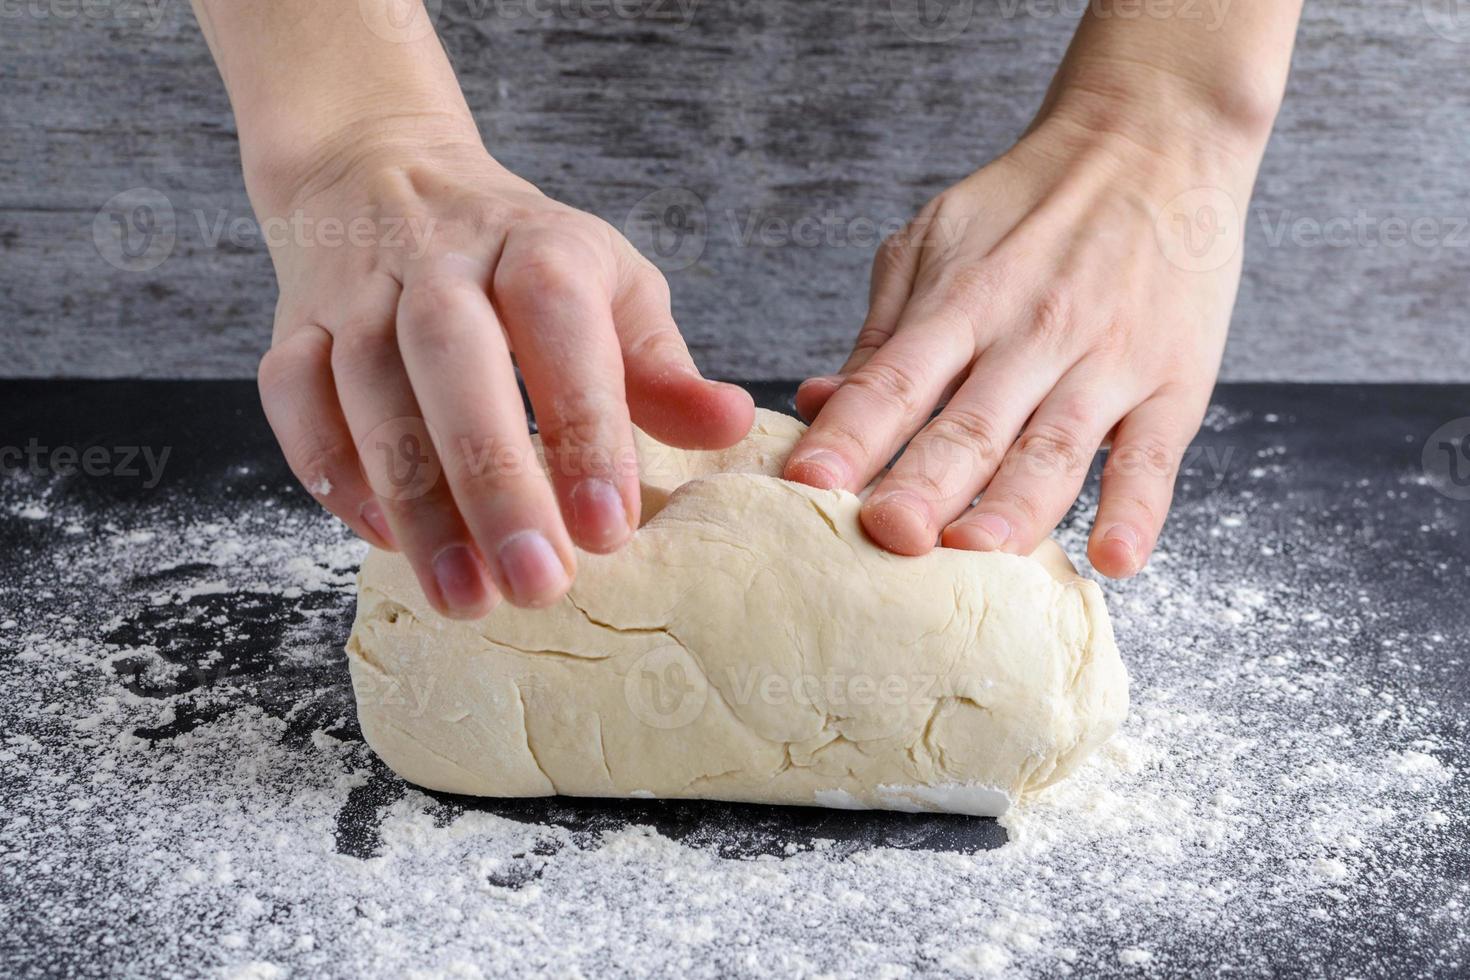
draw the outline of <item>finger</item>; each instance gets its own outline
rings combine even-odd
[[[754,421],[754,404],[749,394],[736,385],[707,380],[701,376],[673,319],[667,283],[655,267],[640,258],[626,260],[612,313],[622,350],[628,404],[633,422],[660,442],[683,449],[724,449],[745,437]]]
[[[839,488],[856,491],[887,463],[901,444],[917,431],[974,355],[972,335],[934,320],[906,324],[831,395],[791,455],[785,467],[785,478],[826,489]]]
[[[1101,573],[1114,578],[1129,577],[1142,569],[1154,548],[1165,521],[1181,462],[1205,408],[1162,391],[1131,411],[1118,426],[1102,475],[1101,498],[1088,549],[1090,561]]]
[[[297,328],[267,352],[260,365],[258,379],[263,410],[296,478],[324,506],[362,538],[377,547],[391,550],[397,547],[382,508],[362,474],[354,441],[334,390],[330,361],[332,345],[330,333],[318,326],[308,325]]]
[[[507,342],[487,294],[489,263],[459,252],[445,252],[408,269],[398,309],[398,342],[413,390],[436,440],[449,490],[500,591],[517,606],[530,607],[549,605],[567,592],[575,567],[574,552],[552,493],[533,449]]]
[[[393,312],[399,304],[396,283],[382,304],[369,314],[347,320],[334,337],[332,365],[336,389],[367,480],[375,492],[428,600],[443,614],[457,618],[477,618],[492,609],[498,597],[442,474],[442,465],[414,394],[396,343]]]
[[[846,375],[835,374],[811,377],[801,382],[796,391],[794,402],[799,416],[809,424],[817,417],[827,402],[846,379]]]
[[[1128,406],[1106,380],[1088,378],[1073,370],[1041,404],[1003,460],[995,476],[985,488],[977,505],[943,530],[942,543],[948,547],[982,551],[1001,550],[1016,554],[1029,554],[1054,529],[1078,497],[1098,446]]]
[[[998,469],[1004,457],[1035,408],[1055,386],[1063,369],[1055,361],[1043,360],[1019,345],[997,348],[981,355],[967,378],[939,414],[918,433],[866,501],[860,516],[867,532],[882,547],[901,554],[921,555],[934,547],[941,529],[968,508]]]
[[[893,334],[911,294],[913,278],[917,270],[919,254],[906,229],[886,238],[877,250],[872,264],[867,315],[846,362],[836,374],[809,378],[798,387],[795,401],[798,412],[807,422],[815,419],[826,402],[848,376],[863,365]]]
[[[502,313],[534,410],[549,470],[569,532],[578,545],[593,552],[610,552],[623,545],[637,527],[641,495],[630,419],[624,392],[622,357],[611,314],[610,269],[599,270],[599,257],[574,241],[555,242],[535,231],[510,235],[496,269],[493,289],[496,307]]]

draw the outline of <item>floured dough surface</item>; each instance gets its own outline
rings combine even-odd
[[[1078,575],[1053,543],[1030,558],[939,549],[919,558],[890,555],[870,543],[859,525],[857,496],[789,483],[774,476],[804,427],[790,417],[763,411],[745,442],[721,453],[689,453],[639,438],[646,523],[614,556],[579,554],[579,572],[569,597],[547,610],[521,610],[504,603],[479,622],[453,622],[432,611],[402,557],[374,550],[362,566],[358,615],[347,648],[362,730],[374,750],[403,778],[428,788],[472,795],[690,798],[997,815],[1023,794],[1061,778],[1114,732],[1127,710],[1127,681],[1098,587]]]

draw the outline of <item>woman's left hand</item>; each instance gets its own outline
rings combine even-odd
[[[1205,412],[1219,366],[1240,274],[1243,217],[1265,136],[1234,139],[1226,127],[1181,127],[1148,140],[1140,130],[1114,124],[1115,106],[1082,97],[1061,100],[1006,154],[935,198],[904,231],[883,243],[873,267],[869,312],[852,353],[837,375],[807,380],[797,394],[797,407],[813,424],[788,461],[786,477],[820,487],[860,491],[907,442],[907,448],[865,501],[861,520],[874,541],[893,552],[918,555],[936,546],[1028,554],[1052,531],[1076,500],[1099,446],[1112,441],[1088,553],[1095,567],[1113,578],[1135,574],[1147,562],[1165,520],[1182,457]]]

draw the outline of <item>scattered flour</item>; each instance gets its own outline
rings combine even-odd
[[[1433,668],[1465,677],[1466,638],[1420,633],[1409,610],[1382,602],[1373,566],[1352,560],[1361,538],[1324,546],[1318,530],[1233,491],[1228,512],[1183,502],[1172,538],[1210,552],[1163,553],[1143,576],[1108,588],[1120,643],[1134,677],[1133,712],[1123,733],[1075,776],[1009,812],[1004,847],[966,853],[798,834],[767,854],[729,854],[752,810],[733,809],[680,841],[602,808],[599,818],[531,819],[510,806],[440,798],[400,785],[359,741],[342,654],[360,546],[303,500],[256,499],[204,517],[169,499],[102,518],[24,485],[0,488],[22,544],[8,564],[21,574],[0,587],[0,904],[9,976],[75,971],[264,978],[295,976],[831,976],[1347,973],[1363,977],[1469,971],[1465,719],[1419,685]],[[887,816],[840,814],[880,828]],[[966,818],[923,818],[953,830]],[[1080,554],[1079,527],[1064,542]]]

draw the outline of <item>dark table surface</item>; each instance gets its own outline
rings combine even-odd
[[[361,743],[340,648],[351,622],[354,548],[290,479],[247,382],[0,381],[0,729],[7,737],[0,764],[0,971],[7,975],[398,972],[413,943],[437,933],[485,974],[571,971],[872,975],[880,961],[917,974],[1115,972],[1454,976],[1470,972],[1466,788],[1470,636],[1470,458],[1455,458],[1470,426],[1470,387],[1222,385],[1183,476],[1160,562],[1137,581],[1106,587],[1134,684],[1133,750],[1120,790],[1207,816],[1235,797],[1245,841],[1158,862],[1133,847],[1158,830],[1114,833],[1036,858],[1037,876],[1009,857],[1007,825],[962,817],[640,801],[488,801],[418,793],[374,760]],[[408,808],[442,830],[482,813],[529,828],[529,842],[479,876],[493,893],[576,894],[579,873],[592,901],[637,904],[642,899],[604,891],[569,855],[596,851],[608,834],[642,826],[714,863],[706,873],[773,860],[790,869],[821,851],[823,883],[877,864],[909,909],[877,920],[837,911],[821,940],[758,916],[732,898],[728,913],[745,939],[807,960],[738,958],[723,930],[684,960],[667,960],[638,929],[624,937],[644,958],[564,948],[545,919],[512,959],[477,947],[459,928],[396,909],[375,926],[387,941],[364,959],[340,912],[297,894],[280,869],[299,842],[303,870],[350,897],[355,866],[399,860],[402,879],[434,872],[409,863],[398,829]],[[1074,888],[1094,905],[1104,876],[1122,873],[1116,918],[1096,918],[1053,886],[1031,881],[1016,901],[1058,919],[1041,944],[989,926],[981,906],[1010,882],[1063,875],[1091,860]],[[969,918],[935,918],[944,889],[923,885],[943,852],[989,865],[947,866],[970,891]],[[1127,866],[1154,867],[1161,888],[1187,887],[1172,911],[1125,888]],[[896,958],[830,945],[841,930],[897,930],[873,939]],[[1060,533],[1075,558],[1095,495],[1090,490]],[[234,871],[209,870],[195,852],[229,842]],[[274,797],[276,777],[319,788],[283,808]],[[311,760],[328,742],[350,778],[323,777]],[[789,410],[790,385],[754,385],[760,403]],[[281,846],[271,855],[241,844],[241,820]],[[257,770],[241,775],[239,744],[261,746]],[[1234,898],[1215,910],[1188,904],[1212,888]],[[263,740],[210,748],[248,728]],[[179,890],[204,874],[210,896]],[[357,892],[348,921],[367,916]],[[1378,808],[1347,821],[1343,807]]]

